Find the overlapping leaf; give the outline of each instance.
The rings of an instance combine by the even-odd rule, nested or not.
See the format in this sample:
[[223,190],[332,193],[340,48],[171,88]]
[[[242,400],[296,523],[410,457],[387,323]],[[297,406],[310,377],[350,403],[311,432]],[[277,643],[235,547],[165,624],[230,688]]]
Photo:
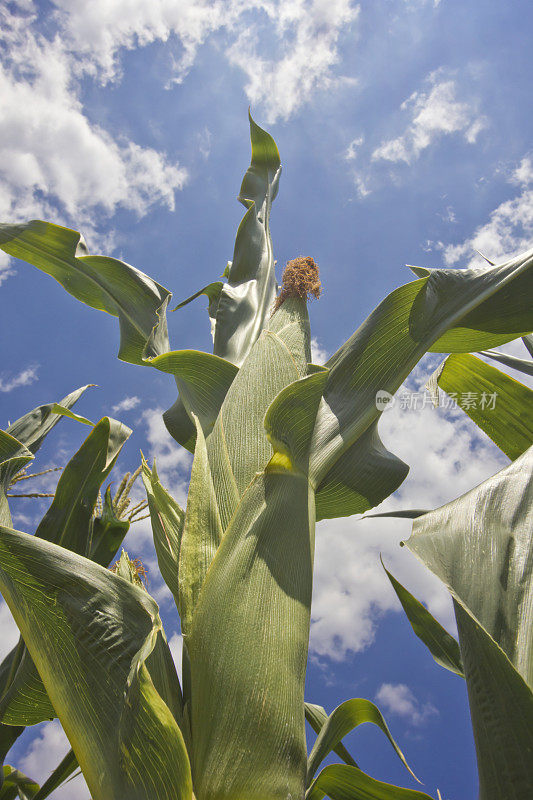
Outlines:
[[[319,734],[328,719],[328,714],[322,706],[306,702],[305,705],[305,717],[307,721],[313,729],[316,734]],[[344,746],[342,742],[338,742],[332,750],[347,764],[357,767],[358,765]]]
[[[327,363],[330,375],[317,418],[310,475],[317,488],[317,508],[320,516],[337,515],[335,502],[329,502],[330,476],[334,476],[334,496],[339,497],[338,511],[343,515],[362,511],[384,498],[399,485],[404,466],[391,456],[387,467],[385,458],[376,458],[371,451],[376,440],[368,433],[367,456],[360,440],[378,420],[381,411],[376,407],[376,393],[381,390],[393,394],[425,352],[468,352],[502,344],[533,329],[533,309],[530,302],[533,289],[533,252],[531,251],[502,265],[484,270],[420,270],[423,277],[392,292]],[[368,488],[373,485],[371,474],[365,475],[366,494],[358,491],[357,474],[363,463],[367,474],[373,461],[372,475],[382,485],[372,497]],[[326,493],[327,502],[321,507],[321,491]]]
[[189,763],[183,738],[174,716],[161,692],[165,693],[164,682],[154,683],[148,665],[163,634],[156,605],[146,592],[88,560],[44,540],[4,528],[0,528],[0,589],[16,620],[75,753],[94,800],[191,800],[192,789]]
[[425,793],[396,786],[375,780],[355,767],[335,764],[324,768],[311,785],[305,796],[307,800],[321,800],[326,795],[333,800],[433,800]]
[[456,500],[415,520],[412,537],[405,543],[445,584],[454,598],[462,658],[468,689],[478,760],[481,800],[521,800],[533,794],[533,543],[531,535],[533,524],[533,447],[505,469]]
[[428,388],[434,386],[434,394],[438,403],[438,386],[451,396],[456,398],[465,412],[495,443],[509,458],[515,459],[533,444],[533,391],[504,373],[473,355],[450,355],[435,372],[428,383]]
[[22,225],[0,225],[0,248],[12,256],[27,261],[55,279],[75,298],[92,307],[118,317],[120,326],[120,346],[118,357],[122,360],[137,364],[145,363],[143,359],[153,357],[169,350],[166,316],[166,307],[172,294],[148,276],[128,264],[113,258],[90,255],[82,236],[73,230],[38,220],[34,220]]

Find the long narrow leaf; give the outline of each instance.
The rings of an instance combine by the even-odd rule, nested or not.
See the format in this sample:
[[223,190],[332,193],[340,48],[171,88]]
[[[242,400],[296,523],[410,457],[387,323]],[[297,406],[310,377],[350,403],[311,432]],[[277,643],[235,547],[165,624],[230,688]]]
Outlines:
[[503,470],[458,499],[415,520],[412,535],[406,544],[445,584],[455,600],[462,660],[467,684],[477,752],[481,800],[520,800],[533,795],[533,541],[531,535],[533,523],[533,446]]
[[464,411],[492,440],[509,458],[515,459],[533,444],[533,391],[499,370],[471,354],[450,355],[435,372],[428,384],[432,381],[449,395],[456,398]]
[[0,532],[0,589],[13,614],[73,748],[94,800],[183,800],[192,798],[190,769],[183,737],[172,713],[152,682],[146,663],[157,645],[161,627],[156,605],[146,592],[84,558],[46,541],[1,527]]
[[82,236],[75,231],[46,222],[34,220],[22,225],[0,225],[0,248],[12,256],[27,261],[57,280],[69,293],[82,302],[96,309],[104,311],[119,318],[121,339],[118,357],[122,360],[143,365],[145,358],[153,357],[169,350],[167,327],[165,312],[171,293],[146,275],[128,264],[113,258],[90,255]]
[[464,672],[458,643],[454,637],[450,635],[420,602],[387,570],[382,562],[383,567],[414,631],[417,636],[426,646],[430,651],[434,659],[439,665],[464,678]]
[[407,789],[378,781],[374,779],[355,767],[335,764],[324,768],[312,784],[306,794],[306,800],[321,800],[326,795],[333,800],[432,800],[429,795],[419,791]]
[[42,785],[33,800],[44,800],[57,788],[70,778],[75,772],[78,767],[78,763],[76,757],[71,749],[65,756],[60,763]]
[[[320,494],[328,488],[329,474],[334,473],[337,494],[348,498],[357,478],[358,462],[368,474],[368,462],[361,451],[359,460],[346,455],[375,424],[382,412],[375,400],[379,391],[394,393],[425,352],[468,352],[504,343],[533,329],[533,310],[530,299],[533,289],[533,252],[531,251],[500,266],[481,270],[425,270],[421,278],[392,292],[326,364],[331,373],[317,418],[310,475],[317,488],[317,503],[321,516],[336,516],[335,503],[330,502],[324,510],[320,509]],[[393,468],[385,481],[378,461],[374,470],[375,480],[382,480],[381,499],[398,486],[399,468]],[[368,490],[366,496],[356,492],[351,513],[367,510],[375,501]],[[342,515],[351,509],[347,500],[338,505]],[[371,476],[367,474],[365,485],[372,487]]]
[[328,718],[321,730],[309,756],[307,764],[307,773],[306,786],[309,786],[320,764],[326,757],[350,731],[359,725],[370,722],[377,726],[386,735],[398,756],[411,775],[416,778],[406,761],[404,755],[392,736],[386,723],[381,713],[375,704],[368,700],[361,698],[355,698],[344,702],[335,709]]
[[479,354],[501,363],[513,369],[529,375],[533,375],[533,364],[531,360],[520,359],[516,357],[493,350],[489,350],[485,351],[481,351]]
[[[328,714],[322,706],[306,702],[305,705],[305,718],[316,734],[319,734],[321,730],[328,718]],[[340,741],[333,749],[336,754],[347,764],[358,767],[357,763]]]

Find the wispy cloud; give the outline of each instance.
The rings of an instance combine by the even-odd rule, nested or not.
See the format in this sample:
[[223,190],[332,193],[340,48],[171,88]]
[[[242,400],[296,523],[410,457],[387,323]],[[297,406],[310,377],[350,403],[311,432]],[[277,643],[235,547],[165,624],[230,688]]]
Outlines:
[[478,250],[492,260],[502,261],[522,250],[528,249],[533,246],[533,162],[531,156],[525,156],[509,176],[509,182],[521,189],[516,196],[501,203],[491,213],[488,221],[477,228],[472,236],[461,243],[444,247],[444,257],[447,264],[456,264],[460,262],[471,264],[484,263],[482,257],[474,251]]
[[116,404],[112,406],[112,412],[117,413],[125,411],[129,411],[137,407],[141,402],[139,396],[127,396],[120,401]]
[[407,685],[401,684],[383,683],[379,688],[376,694],[376,700],[382,710],[401,717],[405,719],[415,726],[420,726],[427,722],[429,718],[438,714],[438,710],[430,702],[420,703]]
[[404,162],[409,165],[418,158],[421,153],[442,137],[454,134],[460,135],[469,143],[474,143],[480,133],[487,125],[486,119],[480,115],[473,104],[457,99],[458,88],[455,80],[445,77],[442,70],[436,70],[427,79],[427,88],[413,93],[401,106],[401,110],[408,114],[408,122],[404,131],[400,136],[383,142],[372,152],[373,161],[383,160],[391,162]]
[[37,376],[38,366],[31,366],[24,369],[18,374],[10,378],[4,378],[0,377],[0,392],[6,393],[10,392],[19,387],[28,385],[34,382],[38,379]]

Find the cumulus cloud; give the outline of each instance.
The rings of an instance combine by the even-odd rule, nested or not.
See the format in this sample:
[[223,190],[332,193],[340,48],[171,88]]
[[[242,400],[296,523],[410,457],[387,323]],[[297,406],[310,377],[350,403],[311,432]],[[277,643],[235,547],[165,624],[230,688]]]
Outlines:
[[325,364],[329,357],[328,353],[322,346],[317,337],[312,337],[311,342],[311,357],[312,363],[316,364],[321,365]]
[[115,413],[126,411],[130,411],[138,406],[140,402],[140,398],[136,396],[127,396],[120,401],[112,407],[112,411]]
[[[49,776],[54,767],[59,763],[71,747],[58,720],[54,720],[43,725],[39,733],[32,741],[26,753],[22,758],[20,764],[21,770],[39,783],[44,782]],[[54,791],[54,799],[61,800],[90,800],[89,791],[82,776],[80,775]]]
[[472,236],[461,243],[444,247],[444,257],[447,264],[473,265],[484,262],[482,257],[474,251],[479,251],[494,261],[502,261],[523,250],[529,249],[533,244],[533,164],[531,156],[525,156],[509,176],[509,183],[518,187],[520,191],[516,196],[503,202],[492,211],[488,221],[478,227]]
[[8,393],[19,387],[29,385],[37,380],[37,372],[38,368],[35,366],[31,366],[24,369],[16,375],[10,378],[4,378],[0,377],[0,392],[4,393]]
[[421,152],[429,147],[441,137],[454,134],[462,135],[468,143],[474,143],[480,133],[487,124],[485,118],[479,115],[474,105],[457,99],[457,85],[453,79],[446,78],[440,69],[430,75],[427,80],[427,89],[415,92],[401,105],[401,110],[408,113],[409,120],[405,130],[399,137],[382,142],[372,153],[372,159],[376,161],[403,162],[410,164],[420,156]]
[[406,684],[399,684],[383,683],[379,688],[376,694],[376,700],[382,710],[401,717],[405,719],[415,726],[423,725],[430,717],[438,714],[438,710],[430,703],[421,704]]
[[[350,652],[359,652],[373,643],[379,621],[386,612],[401,612],[401,607],[380,564],[379,555],[381,551],[386,566],[415,596],[426,604],[433,615],[451,632],[456,632],[451,599],[439,580],[421,565],[407,549],[398,544],[410,536],[411,522],[403,519],[363,519],[353,518],[324,521],[317,526],[315,569],[311,630],[311,652],[315,657],[342,660]],[[401,488],[378,509],[391,510],[395,508],[434,508],[462,494],[502,468],[507,460],[460,409],[434,409],[429,402],[414,408],[397,403],[381,417],[380,430],[384,443],[410,466],[410,474]],[[418,368],[397,395],[418,391],[432,371],[435,357]]]
[[[152,205],[160,203],[174,209],[174,195],[185,183],[187,171],[153,148],[141,146],[124,136],[115,137],[88,118],[80,98],[81,80],[86,74],[80,56],[64,37],[46,38],[38,32],[38,18],[29,4],[23,14],[20,7],[11,13],[7,6],[1,11],[0,54],[0,218],[13,221],[25,220],[34,217],[87,220],[96,208],[112,214],[121,206],[143,216]],[[6,262],[0,264],[2,277],[6,277]]]

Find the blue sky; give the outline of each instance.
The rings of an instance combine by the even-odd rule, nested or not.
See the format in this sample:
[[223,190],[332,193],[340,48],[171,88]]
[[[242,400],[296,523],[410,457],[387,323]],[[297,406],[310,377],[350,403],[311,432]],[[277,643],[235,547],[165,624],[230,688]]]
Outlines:
[[[0,220],[10,222],[42,217],[82,231],[92,252],[114,255],[143,270],[174,292],[177,302],[220,275],[231,255],[242,208],[235,200],[249,157],[247,106],[277,140],[284,169],[271,221],[278,268],[295,255],[312,255],[320,266],[325,293],[310,309],[317,358],[333,353],[388,291],[411,279],[404,263],[458,267],[479,261],[476,248],[495,260],[527,248],[533,239],[533,172],[530,47],[531,5],[523,0],[378,0],[358,3],[347,0],[63,0],[46,2],[19,0],[0,7]],[[376,698],[410,762],[431,795],[439,788],[445,800],[467,800],[475,795],[476,775],[465,688],[460,679],[438,668],[412,634],[386,582],[378,557],[453,631],[453,615],[445,591],[397,544],[410,533],[406,522],[348,519],[319,524],[307,697],[329,709],[352,696]],[[166,434],[159,414],[176,399],[171,377],[117,361],[118,331],[116,320],[79,305],[47,276],[0,253],[3,358],[0,373],[1,417],[6,423],[38,404],[58,399],[81,384],[96,383],[77,408],[91,418],[113,414],[135,429],[121,459],[121,471],[137,466],[140,450],[156,460],[166,483],[183,501],[190,459]],[[382,418],[384,443],[412,466],[408,480],[384,507],[434,507],[468,490],[507,462],[459,411],[402,408],[400,402]],[[9,759],[41,780],[67,744],[56,722],[24,734]],[[362,767],[376,778],[413,786],[384,738],[367,726],[346,740]],[[148,563],[151,590],[159,600],[169,639],[178,653],[180,641],[172,604],[157,575],[147,522],[140,522],[128,534],[128,549]],[[210,349],[209,325],[202,300],[168,317],[173,348]],[[37,457],[41,468],[64,463],[87,432],[65,419]],[[14,512],[16,526],[31,533],[46,506],[19,500]],[[0,654],[7,652],[16,633],[4,603],[0,605]],[[420,389],[438,356],[419,366],[403,391]],[[86,800],[87,791],[79,780],[55,796]]]

